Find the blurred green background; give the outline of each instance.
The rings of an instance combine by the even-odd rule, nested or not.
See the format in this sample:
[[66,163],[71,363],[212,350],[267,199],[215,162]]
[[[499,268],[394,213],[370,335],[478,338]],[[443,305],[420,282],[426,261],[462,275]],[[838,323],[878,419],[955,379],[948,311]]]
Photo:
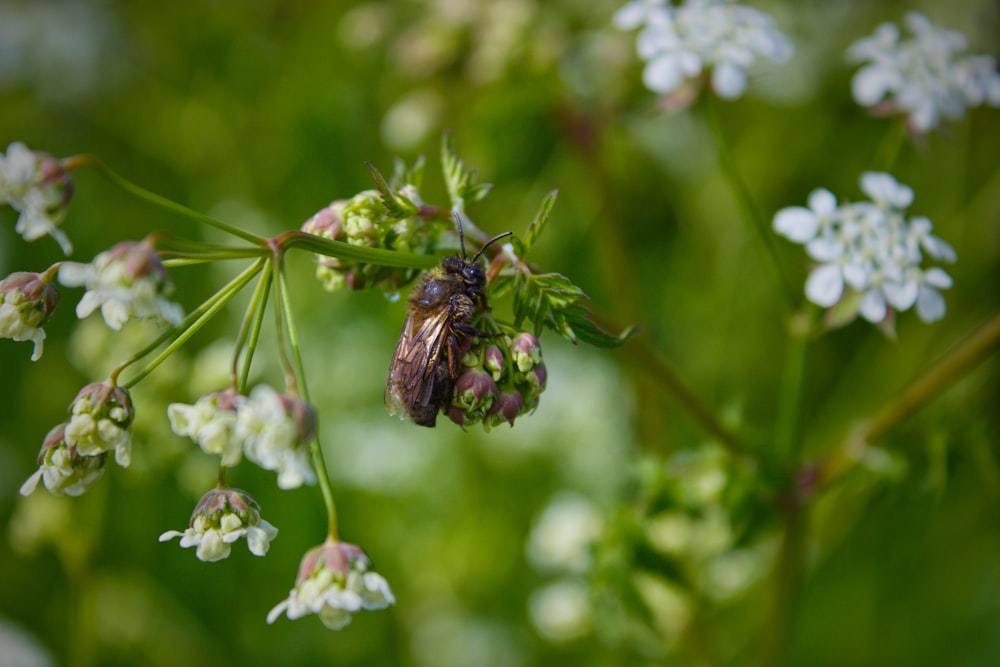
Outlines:
[[[272,475],[243,464],[229,481],[251,492],[281,532],[266,558],[255,558],[239,543],[225,561],[208,565],[158,535],[184,527],[195,502],[214,483],[214,462],[169,430],[165,406],[220,387],[241,311],[235,306],[133,391],[138,414],[132,467],[110,467],[100,485],[79,499],[17,495],[43,439],[82,385],[102,377],[152,330],[138,324],[112,338],[99,321],[75,322],[76,290],[65,290],[38,363],[25,343],[0,343],[0,665],[411,665],[415,667],[569,665],[994,665],[1000,663],[1000,490],[997,358],[990,358],[889,434],[868,459],[810,505],[791,576],[780,568],[789,527],[782,492],[800,461],[773,447],[789,312],[773,267],[723,175],[703,107],[667,114],[641,83],[633,36],[610,26],[617,1],[441,0],[326,2],[263,0],[180,2],[0,0],[0,148],[16,140],[57,156],[92,153],[137,184],[238,226],[269,235],[294,228],[331,201],[373,187],[365,160],[391,172],[391,157],[428,156],[424,200],[446,204],[438,156],[441,133],[450,130],[458,152],[495,190],[469,213],[486,232],[523,231],[547,191],[559,189],[558,202],[533,258],[544,270],[565,273],[585,290],[610,329],[636,323],[643,331],[622,350],[601,351],[542,337],[550,383],[536,414],[488,433],[443,422],[433,431],[388,417],[381,402],[385,372],[406,307],[375,292],[327,294],[313,278],[308,256],[290,257],[295,306],[345,539],[363,546],[394,588],[396,607],[357,614],[349,628],[331,633],[313,617],[265,625],[267,610],[288,594],[302,553],[324,539],[325,518],[316,488],[279,492]],[[822,456],[1000,308],[1000,111],[982,108],[903,148],[891,172],[917,192],[912,213],[928,216],[959,254],[945,320],[926,326],[911,311],[898,317],[896,341],[860,321],[815,340],[806,357],[801,406],[801,461]],[[845,47],[912,7],[969,36],[971,52],[997,55],[1000,9],[989,1],[913,2],[759,2],[796,45],[791,63],[754,72],[746,97],[714,105],[731,152],[765,217],[824,186],[851,200],[891,126],[853,103]],[[210,238],[196,224],[131,197],[93,171],[80,170],[65,229],[83,262],[114,243],[162,229],[190,238]],[[26,245],[13,231],[15,212],[0,210],[0,273],[43,269],[60,258],[50,238]],[[667,365],[725,426],[753,446],[750,460],[732,456],[689,412],[652,358]],[[226,266],[172,270],[178,298],[189,311],[236,269]],[[802,249],[775,238],[779,258],[797,286],[809,271]],[[267,338],[255,378],[277,385],[281,378]]]

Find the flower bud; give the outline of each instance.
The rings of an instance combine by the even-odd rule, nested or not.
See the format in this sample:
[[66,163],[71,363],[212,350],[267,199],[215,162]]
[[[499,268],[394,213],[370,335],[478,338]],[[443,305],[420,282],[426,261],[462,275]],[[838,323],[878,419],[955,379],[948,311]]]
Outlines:
[[521,414],[524,406],[524,402],[521,393],[516,390],[512,392],[502,392],[490,411],[487,413],[489,425],[495,426],[505,421],[513,426],[515,418]]
[[83,456],[95,456],[114,449],[116,462],[124,468],[130,464],[131,444],[131,428],[135,414],[129,392],[125,389],[105,382],[86,385],[77,395],[70,407],[72,415],[65,432],[66,441]]
[[456,382],[453,400],[453,404],[466,412],[468,416],[478,419],[490,409],[499,394],[496,384],[489,374],[481,370],[469,369],[462,373]]
[[37,360],[42,354],[45,334],[42,328],[54,311],[59,301],[60,295],[56,287],[38,273],[16,272],[0,281],[0,337],[9,338],[16,341],[30,340],[35,344],[31,360]]
[[196,556],[204,562],[214,562],[227,557],[231,551],[230,545],[241,537],[246,536],[248,547],[254,555],[261,556],[266,555],[271,540],[276,537],[278,529],[260,517],[260,506],[247,492],[234,488],[216,488],[204,495],[193,512],[188,527],[185,531],[167,531],[160,536],[159,541],[163,542],[180,536],[180,547],[197,546]]
[[505,361],[503,353],[498,346],[490,344],[486,347],[483,354],[483,366],[491,375],[494,381],[500,381],[505,367]]
[[522,373],[526,373],[533,367],[541,362],[542,358],[541,349],[538,339],[533,335],[526,332],[521,332],[513,341],[511,345],[512,358],[517,369]]
[[40,468],[24,482],[20,490],[21,495],[29,495],[36,489],[39,479],[51,493],[79,496],[92,486],[103,475],[106,454],[102,453],[96,456],[84,456],[68,443],[65,435],[67,424],[63,423],[50,430],[43,443],[37,461]]
[[396,602],[387,581],[372,569],[372,563],[364,551],[355,545],[328,538],[326,542],[308,551],[301,561],[295,584],[288,597],[273,608],[267,616],[267,622],[272,623],[283,613],[293,620],[310,613],[317,613],[324,624],[331,629],[339,629],[350,623],[352,614],[363,609],[370,610],[382,609]]

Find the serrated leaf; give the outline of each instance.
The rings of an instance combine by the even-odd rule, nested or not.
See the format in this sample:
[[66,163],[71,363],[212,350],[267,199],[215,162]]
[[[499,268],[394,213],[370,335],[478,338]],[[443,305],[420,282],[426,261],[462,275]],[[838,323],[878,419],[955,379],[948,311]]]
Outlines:
[[530,250],[539,236],[546,222],[553,207],[558,194],[558,190],[553,190],[544,198],[540,207],[534,218],[528,226],[522,242],[523,248],[519,251],[522,256]]
[[464,204],[479,201],[487,195],[491,188],[491,184],[477,184],[476,170],[472,168],[467,168],[463,162],[457,155],[454,150],[450,134],[445,133],[442,139],[441,156],[444,178],[452,206],[464,211]]
[[419,189],[422,184],[423,173],[425,164],[425,157],[421,154],[417,158],[412,167],[407,167],[406,163],[401,159],[397,157],[393,159],[394,173],[389,185],[395,190],[398,190],[407,184]]
[[532,323],[536,336],[545,328],[551,329],[574,344],[580,341],[599,347],[610,348],[620,346],[638,331],[633,326],[616,336],[609,334],[592,321],[590,311],[584,304],[588,299],[587,295],[562,274],[551,273],[524,277],[521,285],[515,285],[514,304],[515,324],[519,326],[525,320]]
[[418,206],[409,199],[401,195],[394,191],[379,171],[371,163],[367,163],[375,181],[377,188],[380,192],[383,204],[389,216],[395,220],[400,220],[414,215],[419,211]]

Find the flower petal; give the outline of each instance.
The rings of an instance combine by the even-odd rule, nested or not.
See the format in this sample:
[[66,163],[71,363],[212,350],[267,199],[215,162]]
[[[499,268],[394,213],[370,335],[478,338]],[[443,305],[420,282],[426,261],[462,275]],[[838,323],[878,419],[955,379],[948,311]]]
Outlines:
[[814,269],[807,280],[805,290],[807,298],[814,303],[823,307],[829,307],[836,303],[842,295],[844,285],[842,273],[840,267],[834,264],[827,264]]

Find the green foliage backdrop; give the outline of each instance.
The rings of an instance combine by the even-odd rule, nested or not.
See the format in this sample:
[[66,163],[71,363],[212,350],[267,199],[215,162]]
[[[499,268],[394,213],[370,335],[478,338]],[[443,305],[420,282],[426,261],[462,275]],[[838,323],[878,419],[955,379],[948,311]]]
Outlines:
[[[391,159],[427,156],[426,198],[447,201],[437,170],[441,133],[449,130],[460,156],[495,188],[472,215],[486,233],[522,232],[550,189],[560,193],[532,259],[583,287],[599,320],[613,332],[635,323],[642,331],[621,349],[601,350],[543,336],[550,384],[536,413],[487,433],[442,421],[433,431],[387,416],[382,402],[385,373],[406,309],[375,291],[326,293],[305,254],[289,257],[290,284],[345,539],[362,545],[394,588],[398,604],[332,633],[313,618],[264,624],[267,611],[289,592],[301,554],[322,540],[325,520],[315,487],[279,492],[272,474],[243,465],[230,481],[252,492],[281,533],[264,559],[239,546],[222,562],[206,564],[157,536],[184,523],[217,472],[208,457],[169,430],[166,404],[191,401],[225,383],[226,354],[243,311],[227,311],[134,392],[138,417],[132,467],[110,469],[98,487],[80,498],[18,495],[43,438],[81,386],[101,377],[151,330],[136,324],[112,339],[93,318],[76,326],[70,289],[48,330],[44,357],[31,363],[26,342],[0,344],[0,664],[7,664],[29,637],[57,665],[307,664],[519,667],[533,665],[988,665],[1000,662],[1000,438],[998,359],[988,354],[891,431],[818,497],[810,497],[810,474],[857,429],[1000,310],[1000,111],[982,107],[918,140],[905,140],[891,172],[916,192],[913,206],[957,252],[946,318],[931,325],[901,313],[893,340],[862,319],[810,341],[792,436],[776,433],[792,340],[787,331],[809,268],[802,250],[771,234],[776,262],[749,223],[725,170],[712,119],[725,138],[728,154],[766,219],[820,187],[859,199],[858,175],[875,167],[893,125],[853,103],[845,47],[912,7],[967,35],[972,53],[999,53],[1000,14],[994,2],[759,2],[796,45],[791,62],[752,76],[749,94],[736,101],[704,100],[685,110],[667,113],[642,85],[633,37],[610,24],[618,3],[514,0],[327,2],[264,0],[163,3],[0,1],[0,146],[16,140],[54,155],[93,154],[135,183],[265,237],[296,228],[323,206],[373,186],[366,160],[391,173]],[[93,171],[80,170],[65,228],[83,262],[117,242],[165,229],[189,238],[212,238],[191,222],[131,197]],[[564,573],[539,555],[546,506],[572,498],[600,518],[586,565]],[[0,210],[0,273],[40,269],[54,260],[50,238],[26,245],[13,231],[16,212]],[[546,627],[543,592],[556,581],[585,592],[586,620]],[[171,271],[179,299],[191,308],[235,272],[225,265]],[[281,373],[274,362],[254,371],[262,382]],[[800,489],[808,510],[794,509]]]

